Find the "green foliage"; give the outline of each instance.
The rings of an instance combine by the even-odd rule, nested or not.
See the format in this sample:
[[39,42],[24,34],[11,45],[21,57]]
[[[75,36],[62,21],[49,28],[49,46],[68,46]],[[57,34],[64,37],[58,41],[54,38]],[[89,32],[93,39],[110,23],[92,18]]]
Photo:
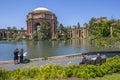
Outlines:
[[99,46],[97,45],[102,46],[106,46],[107,45],[107,41],[106,40],[102,40],[100,39],[96,41],[95,44],[95,45]]
[[99,38],[101,39],[96,39],[94,40],[94,44],[97,46],[116,46],[120,45],[119,41],[120,39],[120,38]]
[[95,80],[119,80],[120,78],[120,74],[118,72],[117,74],[107,75],[103,77],[96,78]]
[[51,39],[52,35],[51,37],[51,31],[50,24],[47,22],[42,22],[42,24],[40,26],[40,30],[36,31],[33,32],[32,37],[33,40],[47,40]]
[[48,57],[43,57],[42,60],[48,60]]
[[27,66],[26,67],[22,69],[18,69],[11,71],[6,71],[0,68],[0,79],[3,80],[29,80],[27,79],[32,80],[36,79],[40,80],[53,79],[64,79],[72,77],[74,77],[82,79],[86,79],[98,77],[102,77],[106,74],[112,74],[110,73],[120,72],[120,56],[114,56],[116,57],[108,58],[106,61],[106,62],[99,66],[92,65],[88,65],[84,64],[85,65],[80,65],[80,66],[76,64],[69,65],[65,67],[63,67],[59,65],[53,64],[43,65],[45,66],[41,65],[39,68],[39,66],[35,66],[31,68]]
[[23,62],[27,63],[31,61],[29,60],[31,59],[25,58],[24,57]]
[[89,22],[89,35],[93,35],[97,38],[106,37],[110,37],[110,26],[113,24],[112,28],[113,26],[113,29],[112,32],[113,30],[112,35],[114,37],[119,37],[120,35],[120,20],[107,20],[103,21],[102,18],[96,19],[98,18],[91,18],[91,20]]
[[12,31],[13,35],[15,33],[18,33],[17,28],[14,26],[13,26]]
[[120,35],[120,20],[116,21],[115,21],[113,29],[113,36],[115,37],[119,37]]
[[9,75],[6,75],[10,72],[8,71],[6,71],[0,67],[0,80],[2,80],[9,79]]
[[[93,22],[90,28],[90,30],[91,34],[96,36],[97,37],[108,37],[110,34],[109,25],[109,21],[104,21],[106,22],[94,23],[93,25]],[[94,29],[94,30],[93,31],[93,29]]]
[[38,40],[38,35],[36,31],[34,31],[32,35],[33,40]]
[[40,29],[39,33],[40,37],[40,39],[45,40],[46,39],[50,39],[51,37],[51,29],[48,23],[47,22],[43,22]]
[[67,28],[61,24],[58,26],[58,37],[60,40],[64,40],[69,39],[69,33],[68,28]]
[[[65,73],[66,73],[67,77],[71,77],[76,74],[73,74],[74,69],[77,69],[79,66],[78,65],[74,65],[75,64],[68,66],[65,67]],[[76,72],[74,72],[74,73],[76,73]],[[75,71],[76,71],[76,70]],[[75,76],[74,77],[75,77]]]
[[80,23],[78,21],[77,26],[79,29],[80,27]]

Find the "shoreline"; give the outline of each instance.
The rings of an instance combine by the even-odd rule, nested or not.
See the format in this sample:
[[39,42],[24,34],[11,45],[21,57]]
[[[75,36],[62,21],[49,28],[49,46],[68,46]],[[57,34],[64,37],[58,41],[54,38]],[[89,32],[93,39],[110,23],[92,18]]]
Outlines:
[[[74,57],[79,56],[81,57],[82,55],[82,53],[75,53],[77,54],[72,54],[59,56],[47,57],[46,56],[47,60],[54,60],[61,59]],[[10,60],[6,61],[0,61],[0,64],[10,64],[14,63],[14,60]],[[30,62],[36,61],[40,61],[44,60],[44,57],[40,58],[36,58],[30,59]]]
[[[86,56],[95,55],[98,53],[103,54],[107,54],[105,55],[109,54],[113,54],[113,57],[115,55],[119,55],[120,57],[120,51],[98,51],[96,52],[91,52],[81,53],[71,54],[58,56],[46,57],[36,58],[30,59],[30,62],[39,61],[51,60],[55,60],[68,58],[77,57],[81,57],[83,55],[88,55]],[[9,64],[14,63],[14,60],[10,60],[6,61],[0,61],[0,64]],[[29,59],[29,58],[28,57],[28,59]]]
[[[87,58],[91,60],[92,58],[96,57],[96,53],[95,55],[96,52],[91,53],[90,54],[88,53],[79,53],[67,55],[57,56],[49,57],[45,58],[47,57],[42,58],[38,58],[30,59],[30,62],[22,63],[16,65],[12,62],[15,62],[13,60],[7,61],[3,61],[1,62],[0,60],[0,67],[1,67],[7,70],[13,70],[23,68],[26,66],[33,67],[34,66],[38,66],[50,64],[52,63],[63,66],[66,66],[70,64],[78,64],[79,65],[82,60],[82,55],[86,55]],[[111,56],[111,51],[108,55],[106,52],[106,54],[102,54],[101,52],[101,57],[104,58],[109,58],[109,56],[110,54]],[[119,54],[120,57],[120,53],[116,53],[118,54],[112,53],[113,54],[116,54],[110,57],[112,57]]]

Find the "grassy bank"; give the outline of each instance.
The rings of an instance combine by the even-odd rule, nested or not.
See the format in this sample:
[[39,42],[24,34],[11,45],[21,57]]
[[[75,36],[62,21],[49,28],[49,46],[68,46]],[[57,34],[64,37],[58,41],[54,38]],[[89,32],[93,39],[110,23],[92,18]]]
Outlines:
[[101,38],[93,40],[94,44],[94,45],[99,46],[107,46],[111,47],[114,46],[115,47],[120,45],[120,38],[116,38],[112,37],[114,38]]
[[104,75],[106,76],[99,78],[94,79],[96,80],[120,80],[120,73],[118,73],[114,74],[116,73],[109,75]]

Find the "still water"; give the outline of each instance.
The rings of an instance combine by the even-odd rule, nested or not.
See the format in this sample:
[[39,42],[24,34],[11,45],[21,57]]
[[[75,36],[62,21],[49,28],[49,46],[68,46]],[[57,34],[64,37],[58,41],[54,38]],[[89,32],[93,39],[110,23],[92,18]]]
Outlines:
[[12,60],[13,58],[13,52],[16,48],[20,49],[23,48],[25,52],[29,53],[27,55],[27,57],[31,59],[32,58],[40,58],[44,57],[59,56],[64,55],[75,54],[79,54],[87,52],[100,51],[113,51],[120,50],[120,47],[97,47],[91,44],[91,42],[85,39],[81,39],[83,40],[76,40],[60,41],[26,41],[14,42],[4,41],[0,41],[0,61]]

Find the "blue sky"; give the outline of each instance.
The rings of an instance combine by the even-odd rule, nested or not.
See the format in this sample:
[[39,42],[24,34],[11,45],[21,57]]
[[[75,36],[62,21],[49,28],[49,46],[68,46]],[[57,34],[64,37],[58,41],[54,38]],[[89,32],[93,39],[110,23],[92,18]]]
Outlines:
[[112,17],[116,19],[120,19],[120,0],[0,0],[0,28],[6,28],[10,26],[10,27],[14,26],[20,29],[20,27],[24,27],[25,30],[26,28],[26,15],[30,12],[34,10],[36,8],[41,7],[45,7],[49,9],[54,13],[55,13],[58,19],[58,22],[61,23],[66,26],[75,25],[79,22],[80,22],[81,27],[85,22],[89,23],[87,22],[93,17],[97,18],[100,17],[107,17],[109,20]]

